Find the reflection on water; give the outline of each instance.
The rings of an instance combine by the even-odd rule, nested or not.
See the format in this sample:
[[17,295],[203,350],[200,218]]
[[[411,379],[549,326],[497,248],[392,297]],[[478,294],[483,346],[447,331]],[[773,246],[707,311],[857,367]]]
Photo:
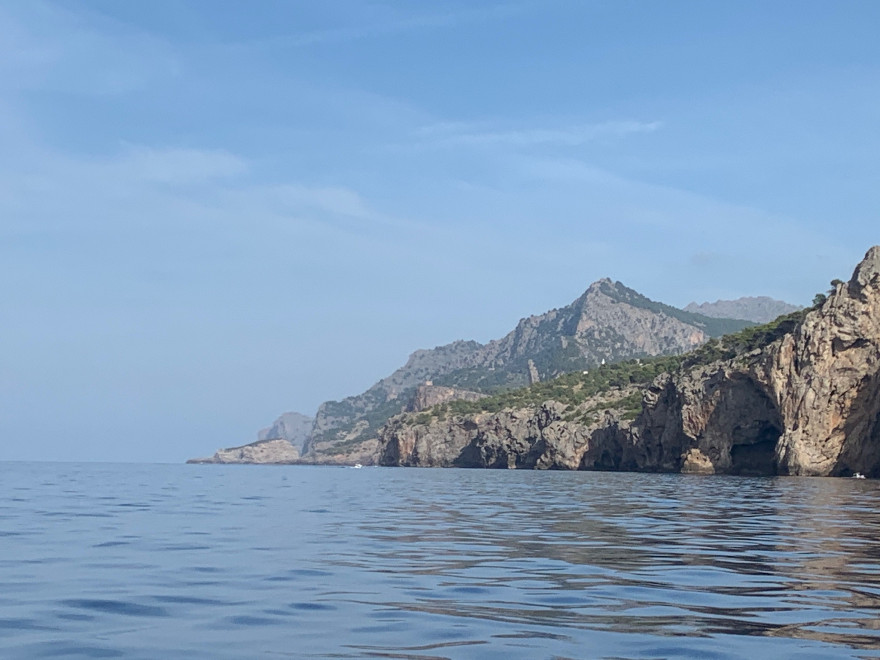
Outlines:
[[0,657],[240,658],[261,655],[288,657],[483,658],[684,657],[880,657],[880,484],[871,480],[710,477],[600,473],[213,466],[128,466],[0,463]]

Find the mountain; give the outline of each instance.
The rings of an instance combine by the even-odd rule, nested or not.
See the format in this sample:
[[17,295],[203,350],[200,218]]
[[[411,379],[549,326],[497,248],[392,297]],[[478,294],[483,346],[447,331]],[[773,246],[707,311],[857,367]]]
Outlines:
[[454,398],[461,398],[454,393],[488,394],[540,382],[568,372],[588,370],[602,364],[634,358],[682,353],[704,343],[710,338],[751,325],[746,321],[713,318],[685,311],[653,301],[618,282],[604,279],[594,283],[577,299],[568,306],[524,319],[505,337],[482,344],[472,341],[459,341],[433,349],[416,351],[402,367],[361,394],[320,405],[311,434],[303,448],[303,459],[315,462],[373,462],[378,448],[378,433],[388,419],[411,407],[419,385],[452,388]]
[[445,402],[418,413],[406,413],[392,418],[379,433],[377,460],[382,465],[662,471],[762,475],[770,474],[880,477],[880,246],[870,249],[847,283],[835,281],[832,292],[814,306],[709,342],[686,355],[629,361],[566,375],[554,380],[468,402]]
[[715,318],[728,318],[748,320],[757,323],[767,323],[779,317],[800,310],[800,306],[795,305],[763,296],[757,297],[742,297],[735,300],[719,300],[713,303],[705,302],[701,304],[691,302],[683,310]]
[[271,426],[258,431],[258,441],[277,439],[282,439],[287,441],[300,451],[310,435],[315,419],[295,412],[287,412],[278,417]]
[[295,412],[287,412],[278,417],[271,426],[258,431],[258,441],[245,445],[217,450],[212,457],[190,459],[186,463],[216,463],[220,464],[237,463],[269,463],[273,464],[298,462],[304,444],[310,437],[314,419]]

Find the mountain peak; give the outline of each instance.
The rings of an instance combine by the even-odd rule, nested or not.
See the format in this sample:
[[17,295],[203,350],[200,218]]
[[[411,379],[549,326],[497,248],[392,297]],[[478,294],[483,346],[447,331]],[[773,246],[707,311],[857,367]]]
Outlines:
[[802,309],[799,306],[764,296],[757,297],[742,297],[735,300],[718,300],[713,303],[706,302],[699,304],[693,302],[688,304],[684,309],[685,311],[714,318],[727,318],[740,319],[758,323],[767,323],[781,316]]
[[589,285],[585,293],[592,292],[603,292],[611,288],[611,289],[615,288],[618,283],[614,282],[611,278],[606,277],[598,280]]

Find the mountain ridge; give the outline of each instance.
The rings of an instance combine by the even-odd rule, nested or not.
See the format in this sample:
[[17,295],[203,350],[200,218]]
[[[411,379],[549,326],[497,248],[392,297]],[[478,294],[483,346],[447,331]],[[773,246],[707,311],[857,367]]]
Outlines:
[[687,312],[649,299],[619,282],[604,278],[591,284],[584,293],[568,305],[524,318],[504,337],[485,343],[460,340],[432,349],[415,351],[403,366],[361,394],[322,404],[316,415],[312,434],[303,447],[303,460],[370,463],[378,432],[387,420],[403,411],[418,386],[430,380],[434,385],[484,394],[517,387],[572,371],[588,369],[601,363],[636,357],[681,353],[727,331],[740,329],[750,324],[746,321],[717,319]]
[[765,296],[757,296],[755,297],[742,297],[732,300],[719,300],[701,303],[692,302],[683,308],[686,311],[716,318],[730,318],[747,320],[757,323],[767,323],[781,316],[797,311],[803,307]]

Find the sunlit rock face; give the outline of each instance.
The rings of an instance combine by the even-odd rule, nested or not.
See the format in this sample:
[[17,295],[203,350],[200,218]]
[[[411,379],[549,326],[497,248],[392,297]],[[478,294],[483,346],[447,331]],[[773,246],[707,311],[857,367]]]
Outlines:
[[856,471],[880,477],[880,313],[880,247],[874,247],[867,254],[848,283],[838,283],[833,292],[819,309],[809,314],[802,325],[778,344],[771,347],[762,377],[774,397],[783,419],[784,427],[775,455],[781,472],[792,474],[817,475],[845,475]]

